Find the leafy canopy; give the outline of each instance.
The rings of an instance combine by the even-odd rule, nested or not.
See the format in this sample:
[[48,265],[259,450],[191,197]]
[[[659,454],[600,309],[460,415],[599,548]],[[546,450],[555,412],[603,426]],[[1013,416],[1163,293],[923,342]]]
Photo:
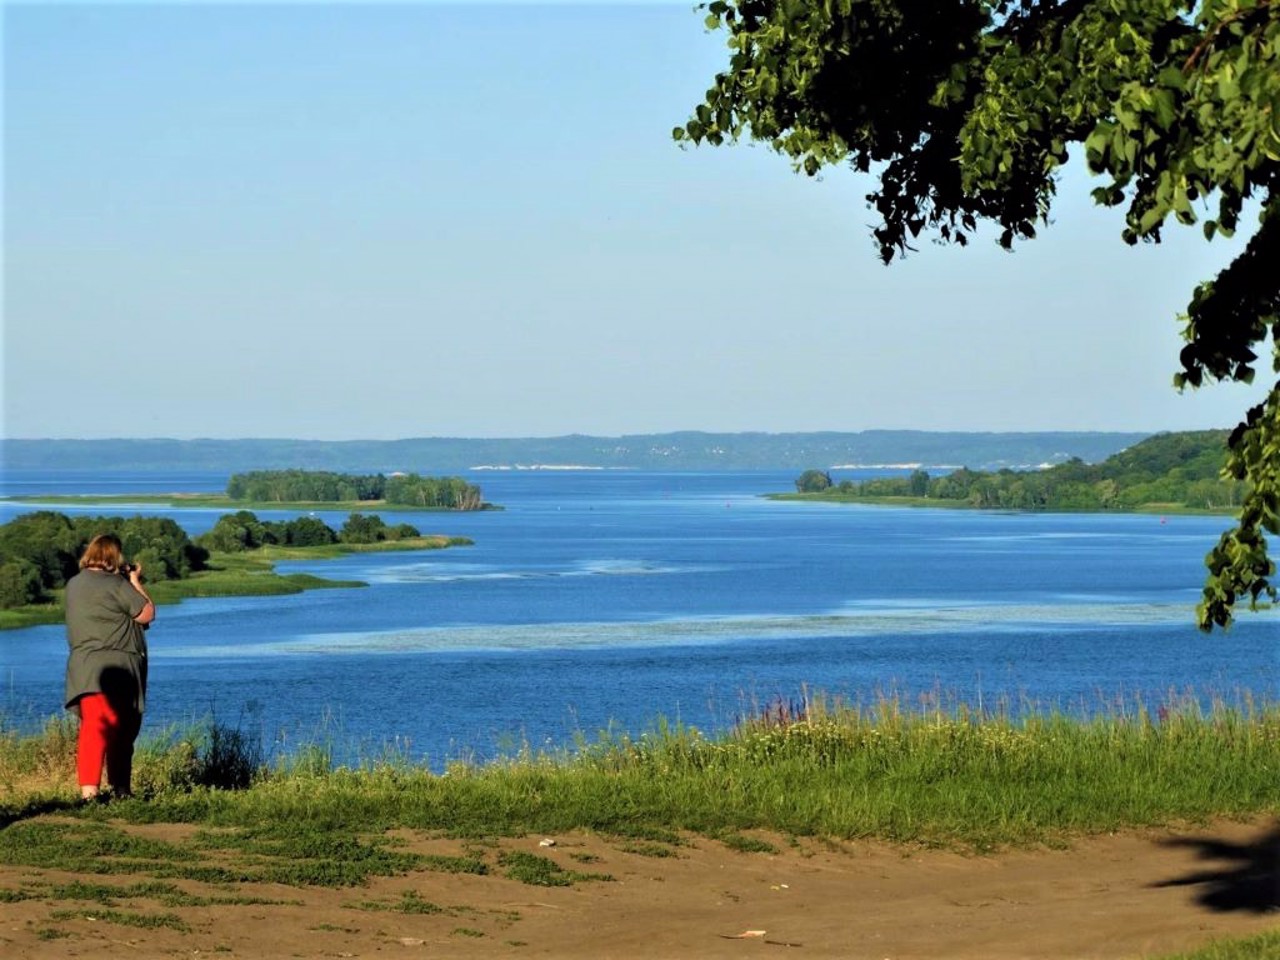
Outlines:
[[[1101,178],[1093,200],[1125,209],[1124,242],[1159,241],[1165,225],[1201,222],[1206,239],[1234,233],[1247,204],[1257,203],[1260,222],[1246,247],[1225,270],[1195,287],[1182,322],[1185,342],[1173,383],[1180,389],[1225,380],[1251,382],[1269,336],[1272,374],[1280,369],[1280,0],[716,0],[703,6],[708,28],[726,30],[730,59],[688,121],[672,133],[677,140],[720,145],[745,136],[768,143],[810,176],[835,163],[876,174],[877,188],[866,198],[881,219],[873,235],[884,263],[906,252],[922,232],[963,246],[983,222],[996,223],[1002,247],[1033,236],[1047,217],[1070,145],[1081,144],[1090,171]],[[1239,519],[1207,556],[1208,575],[1197,617],[1202,629],[1229,625],[1237,598],[1277,597],[1265,532],[1280,533],[1280,386],[1279,380],[1230,434],[1224,473],[1249,485]]]

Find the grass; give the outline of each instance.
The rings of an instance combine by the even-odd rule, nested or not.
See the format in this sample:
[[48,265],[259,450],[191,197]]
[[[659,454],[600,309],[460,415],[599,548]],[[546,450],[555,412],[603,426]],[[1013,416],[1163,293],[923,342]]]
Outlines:
[[62,623],[64,619],[63,605],[59,602],[55,604],[33,604],[0,610],[0,630],[16,629],[49,624]]
[[1215,941],[1204,947],[1193,951],[1164,955],[1150,960],[1280,960],[1280,930],[1244,938],[1234,938]]
[[58,922],[83,919],[93,921],[99,921],[146,929],[167,928],[186,933],[191,931],[191,927],[175,914],[147,914],[113,909],[93,910],[59,910],[50,914],[50,919]]
[[[1280,707],[1248,703],[1202,709],[1190,699],[1148,710],[1140,704],[1083,720],[1056,713],[1015,716],[906,707],[887,699],[868,709],[810,702],[803,710],[758,718],[715,740],[686,727],[660,727],[640,737],[605,736],[570,753],[526,755],[482,766],[454,763],[445,778],[395,758],[354,769],[330,769],[326,757],[268,768],[260,755],[237,765],[253,745],[228,734],[171,737],[167,747],[139,751],[139,781],[148,784],[149,802],[112,804],[111,815],[134,821],[187,822],[231,831],[226,842],[246,854],[301,858],[300,863],[348,862],[354,871],[409,868],[394,850],[370,849],[357,839],[401,827],[469,839],[588,830],[629,840],[673,844],[689,833],[712,837],[739,849],[768,852],[752,832],[837,839],[869,838],[986,850],[1012,845],[1058,843],[1069,836],[1280,811]],[[0,820],[9,810],[70,791],[74,739],[70,725],[59,721],[32,738],[0,733]],[[68,856],[89,840],[71,837],[62,846]]]
[[[690,728],[660,724],[642,737],[606,736],[569,752],[521,755],[481,766],[455,762],[444,777],[395,757],[353,769],[333,768],[320,753],[305,762],[269,762],[236,730],[174,732],[140,751],[140,769],[152,769],[149,798],[78,807],[71,803],[75,731],[62,720],[27,738],[0,730],[0,865],[73,873],[77,880],[54,882],[24,870],[17,889],[0,891],[0,904],[34,900],[55,903],[39,937],[75,936],[75,920],[184,931],[188,921],[176,913],[133,909],[139,900],[156,910],[277,903],[239,894],[236,883],[271,882],[300,887],[359,888],[372,878],[432,871],[506,878],[538,887],[565,887],[614,878],[573,868],[600,862],[598,856],[549,848],[546,855],[513,848],[504,838],[592,832],[624,852],[652,858],[678,856],[678,847],[699,835],[752,855],[778,852],[767,837],[828,842],[860,837],[981,851],[1040,844],[1058,845],[1091,833],[1280,813],[1280,706],[1250,702],[1204,708],[1188,697],[1150,709],[1134,703],[1086,719],[1054,713],[988,714],[885,699],[866,709],[815,700],[764,711],[714,740]],[[1224,942],[1158,960],[1280,960],[1280,932]],[[465,907],[441,906],[412,892],[350,903],[356,909],[393,914],[462,916]],[[410,853],[405,835],[457,840],[463,856]],[[172,882],[187,880],[215,886],[195,894]],[[451,936],[474,937],[484,931],[456,926]],[[180,825],[157,839],[151,824]]]
[[613,877],[607,874],[585,873],[565,869],[549,858],[523,851],[502,851],[498,857],[498,863],[507,877],[529,885],[550,887],[559,886],[571,886],[576,883],[587,881],[613,881]]
[[47,893],[47,898],[55,900],[87,900],[111,907],[115,907],[120,899],[150,899],[171,908],[231,905],[243,906],[252,905],[281,905],[289,902],[284,900],[235,895],[221,896],[199,896],[185,891],[171,883],[153,881],[136,883],[126,886],[74,881],[67,884],[54,885]]
[[374,900],[366,900],[356,904],[354,908],[369,911],[385,911],[416,915],[434,915],[448,912],[445,908],[424,899],[415,891],[404,891],[398,901]]
[[[678,857],[677,853],[672,847],[656,843],[646,842],[627,842],[620,845],[619,849],[626,853],[654,858],[671,858]],[[580,858],[571,854],[574,859],[584,863]]]
[[779,852],[775,845],[765,840],[740,834],[725,834],[717,837],[724,845],[739,852],[748,853],[760,853],[775,854]]

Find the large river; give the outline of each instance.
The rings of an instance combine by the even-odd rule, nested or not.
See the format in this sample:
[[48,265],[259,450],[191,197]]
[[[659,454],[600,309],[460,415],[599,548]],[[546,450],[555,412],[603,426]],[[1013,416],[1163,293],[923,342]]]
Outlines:
[[[713,731],[775,698],[796,699],[804,688],[864,704],[893,693],[912,706],[931,696],[948,705],[1097,711],[1166,703],[1171,696],[1275,699],[1280,662],[1280,615],[1243,613],[1230,632],[1202,635],[1192,623],[1206,552],[1230,521],[1221,517],[1003,513],[771,502],[758,495],[791,488],[795,472],[679,473],[532,471],[471,474],[502,512],[385,514],[429,532],[469,536],[476,545],[432,552],[359,555],[280,568],[368,581],[365,589],[321,590],[288,597],[193,600],[163,609],[150,635],[152,677],[146,728],[153,732],[213,715],[286,752],[306,742],[330,744],[340,760],[372,758],[388,745],[437,767],[449,759],[570,743],[605,728],[642,733],[661,717]],[[60,626],[0,633],[0,723],[35,728],[59,710],[66,642]],[[3,493],[221,490],[226,476],[8,473]],[[108,512],[173,515],[193,536],[208,529],[222,512],[114,508]],[[0,523],[32,507],[0,502]],[[320,513],[336,529],[345,516]]]

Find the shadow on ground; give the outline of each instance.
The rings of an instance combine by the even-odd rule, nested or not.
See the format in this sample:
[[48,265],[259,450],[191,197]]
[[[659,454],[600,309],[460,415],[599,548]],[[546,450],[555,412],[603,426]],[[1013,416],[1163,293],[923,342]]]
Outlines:
[[1247,843],[1236,843],[1210,837],[1198,838],[1179,838],[1162,841],[1166,846],[1189,847],[1196,850],[1197,859],[1209,865],[1179,877],[1155,883],[1155,887],[1199,886],[1196,901],[1211,910],[1263,913],[1280,909],[1280,824],[1266,833]]
[[74,810],[80,805],[70,801],[58,800],[31,801],[18,808],[7,808],[0,805],[0,831],[15,823],[48,814]]

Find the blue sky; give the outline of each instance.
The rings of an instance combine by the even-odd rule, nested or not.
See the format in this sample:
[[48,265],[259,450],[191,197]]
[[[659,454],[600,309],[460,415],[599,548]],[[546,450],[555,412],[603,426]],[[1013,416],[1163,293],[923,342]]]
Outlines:
[[1170,385],[1181,343],[1176,318],[1196,282],[1226,265],[1241,241],[1205,243],[1198,229],[1173,229],[1162,246],[1124,247],[1119,212],[1092,208],[1083,171],[1066,173],[1051,228],[1010,255],[988,241],[963,249],[925,244],[905,261],[883,268],[870,239],[869,181],[842,169],[809,180],[763,146],[681,149],[669,139],[727,59],[722,36],[706,32],[690,2],[621,4],[15,5],[5,6],[5,210],[4,435],[10,437],[296,437],[317,439],[642,433],[672,430],[1157,430],[1231,426],[1262,390],[1220,385],[1179,396]]

